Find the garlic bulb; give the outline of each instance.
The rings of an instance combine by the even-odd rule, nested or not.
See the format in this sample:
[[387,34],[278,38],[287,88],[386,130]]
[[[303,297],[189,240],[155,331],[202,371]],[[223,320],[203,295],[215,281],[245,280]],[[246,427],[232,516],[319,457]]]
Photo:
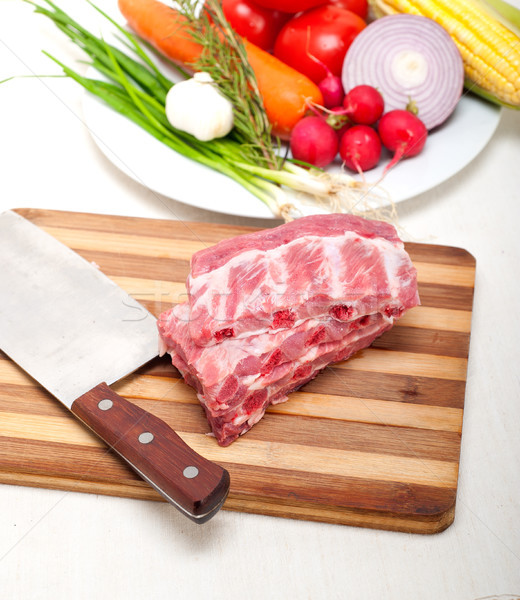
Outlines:
[[207,141],[227,135],[233,127],[233,104],[220,93],[209,74],[205,72],[196,72],[192,78],[175,84],[169,91],[166,97],[165,109],[167,118],[173,127],[191,134],[201,141]]

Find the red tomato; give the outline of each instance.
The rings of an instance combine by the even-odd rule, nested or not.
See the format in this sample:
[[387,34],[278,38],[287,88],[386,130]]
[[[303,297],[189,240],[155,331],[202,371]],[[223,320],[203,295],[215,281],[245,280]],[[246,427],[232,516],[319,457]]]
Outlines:
[[267,9],[250,0],[223,0],[222,7],[224,14],[231,25],[237,33],[264,50],[269,51],[273,49],[276,38],[280,30],[290,17],[287,13]]
[[262,7],[289,13],[295,13],[307,10],[325,3],[328,0],[255,0],[257,4],[261,5]]
[[326,76],[326,69],[311,58],[314,57],[323,63],[333,75],[340,76],[345,55],[352,42],[357,35],[366,25],[362,18],[352,12],[332,5],[327,5],[312,9],[294,17],[283,27],[277,38],[274,49],[275,56],[279,59],[308,77],[317,84]]
[[368,12],[368,0],[328,0],[329,4],[351,11],[358,15],[365,20],[366,20]]

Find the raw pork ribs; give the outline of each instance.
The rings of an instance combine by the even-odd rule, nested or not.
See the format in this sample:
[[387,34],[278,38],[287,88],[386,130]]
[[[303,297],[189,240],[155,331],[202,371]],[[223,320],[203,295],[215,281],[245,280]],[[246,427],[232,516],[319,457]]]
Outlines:
[[268,406],[287,400],[287,394],[308,382],[329,364],[346,359],[390,328],[405,311],[419,303],[416,271],[392,225],[349,215],[330,214],[302,218],[278,227],[226,240],[193,255],[187,285],[189,300],[163,313],[158,323],[163,353],[168,352],[187,383],[195,388],[217,441],[225,447],[260,420]]

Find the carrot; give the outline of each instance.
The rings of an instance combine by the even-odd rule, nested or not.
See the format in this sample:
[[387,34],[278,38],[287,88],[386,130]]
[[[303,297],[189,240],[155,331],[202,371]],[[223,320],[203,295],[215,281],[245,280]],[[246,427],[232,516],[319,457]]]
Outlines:
[[192,39],[188,20],[176,10],[157,0],[118,0],[119,9],[132,29],[141,37],[150,43],[158,50],[179,66],[192,66],[198,60],[203,48]]
[[288,139],[294,127],[308,111],[308,102],[324,105],[322,94],[317,85],[304,75],[284,63],[275,57],[244,39],[245,46],[249,62],[255,74],[266,112],[273,129],[273,133],[283,139]]
[[[248,59],[257,79],[258,86],[273,133],[283,139],[288,139],[294,126],[306,113],[309,101],[323,105],[323,97],[318,87],[307,77],[263,50],[244,39]],[[118,0],[119,9],[133,30],[176,64],[193,69],[202,52],[202,46],[193,41],[187,19],[177,11],[157,0]]]

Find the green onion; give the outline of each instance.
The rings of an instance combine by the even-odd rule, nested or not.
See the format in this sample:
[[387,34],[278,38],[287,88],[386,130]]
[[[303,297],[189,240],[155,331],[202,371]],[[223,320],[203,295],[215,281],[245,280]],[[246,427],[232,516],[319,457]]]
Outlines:
[[[45,6],[26,0],[35,7],[36,12],[49,18],[70,40],[84,51],[90,60],[90,65],[104,77],[104,81],[83,76],[50,54],[45,53],[60,66],[66,76],[73,79],[90,93],[98,97],[114,110],[127,118],[174,151],[231,178],[267,205],[275,215],[290,219],[301,214],[301,205],[318,206],[326,211],[359,213],[380,218],[388,218],[385,212],[373,205],[381,200],[367,184],[358,182],[346,174],[330,174],[320,170],[303,168],[288,161],[278,160],[272,168],[266,165],[265,150],[241,136],[230,135],[225,138],[202,142],[185,132],[173,128],[166,118],[164,105],[167,92],[174,84],[161,72],[150,58],[139,38],[125,30],[101,10],[93,5],[115,28],[127,49],[126,53],[85,29],[50,0],[45,0]],[[390,204],[389,220],[395,220],[394,206]]]

